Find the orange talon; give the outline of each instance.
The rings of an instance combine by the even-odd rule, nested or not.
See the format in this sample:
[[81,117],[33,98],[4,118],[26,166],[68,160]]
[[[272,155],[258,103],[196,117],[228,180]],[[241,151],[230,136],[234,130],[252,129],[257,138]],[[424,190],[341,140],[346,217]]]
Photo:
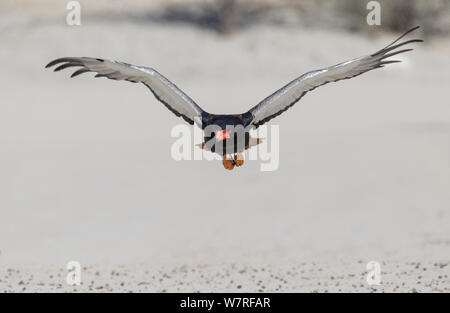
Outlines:
[[234,158],[234,162],[237,167],[239,167],[243,165],[244,163],[244,157],[242,153],[239,152],[235,154]]
[[229,160],[226,158],[226,154],[225,156],[224,154],[222,162],[225,169],[229,170],[233,170],[234,168],[234,160]]

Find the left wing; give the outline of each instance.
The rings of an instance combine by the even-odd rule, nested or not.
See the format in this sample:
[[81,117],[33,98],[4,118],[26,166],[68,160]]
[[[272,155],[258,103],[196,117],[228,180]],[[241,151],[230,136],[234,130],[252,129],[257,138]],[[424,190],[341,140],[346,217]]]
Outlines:
[[57,71],[70,67],[81,67],[70,76],[73,77],[88,72],[93,72],[97,73],[94,77],[104,77],[116,80],[125,80],[135,83],[140,82],[147,86],[158,100],[177,116],[180,116],[190,124],[196,123],[199,127],[202,127],[202,118],[206,113],[188,96],[174,84],[161,74],[152,68],[137,66],[117,61],[104,59],[85,57],[69,57],[57,59],[47,64],[46,68],[59,64],[54,70]]
[[386,59],[397,54],[413,50],[409,49],[395,50],[398,48],[410,43],[417,42],[422,42],[422,40],[416,39],[410,40],[394,45],[396,43],[407,34],[419,28],[419,25],[406,32],[389,45],[373,54],[354,59],[326,68],[309,72],[299,77],[266,98],[247,112],[252,114],[252,120],[246,126],[250,125],[254,127],[261,125],[279,115],[291,107],[303,97],[307,92],[327,83],[351,78],[362,74],[373,69],[380,68],[387,64],[401,61],[387,60]]

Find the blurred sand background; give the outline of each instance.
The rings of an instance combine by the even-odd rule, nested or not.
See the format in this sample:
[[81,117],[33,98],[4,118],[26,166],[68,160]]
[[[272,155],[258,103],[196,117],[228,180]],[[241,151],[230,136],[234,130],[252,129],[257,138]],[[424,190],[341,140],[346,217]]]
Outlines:
[[[225,27],[215,1],[82,1],[82,26],[66,26],[66,1],[1,1],[0,6],[0,87],[0,291],[294,291],[424,291],[449,292],[450,286],[450,109],[448,91],[450,80],[449,6],[443,1],[430,1],[426,9],[416,0],[412,11],[382,7],[382,26],[368,26],[365,22],[365,8],[345,0],[345,8],[322,1],[240,1],[232,23]],[[424,26],[415,36],[427,41],[414,47],[415,51],[401,57],[404,62],[350,80],[324,86],[305,96],[294,108],[271,122],[280,125],[280,168],[275,172],[260,172],[260,161],[247,161],[244,167],[226,172],[219,161],[174,161],[170,156],[172,126],[183,123],[158,102],[144,86],[89,77],[69,79],[69,72],[55,73],[43,68],[48,61],[61,56],[87,56],[109,58],[156,68],[183,89],[207,111],[222,113],[243,112],[298,75],[375,51],[392,41],[399,33],[416,24]],[[82,286],[72,287],[65,284],[66,264],[73,259],[82,263]],[[366,263],[373,260],[381,262],[383,284],[371,287],[366,284]]]

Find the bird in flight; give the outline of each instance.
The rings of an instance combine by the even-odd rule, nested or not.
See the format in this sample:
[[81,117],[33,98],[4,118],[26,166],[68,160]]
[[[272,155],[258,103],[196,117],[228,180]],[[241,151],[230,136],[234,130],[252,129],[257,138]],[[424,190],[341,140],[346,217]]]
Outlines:
[[387,64],[399,62],[401,61],[388,59],[395,55],[413,50],[400,48],[408,44],[423,41],[419,39],[413,39],[397,43],[405,36],[420,27],[416,26],[407,31],[389,45],[374,53],[347,61],[325,68],[308,72],[295,79],[260,102],[245,113],[237,114],[213,114],[205,111],[186,94],[164,76],[152,68],[133,65],[113,60],[87,57],[65,57],[54,60],[47,64],[46,68],[58,65],[54,71],[58,71],[71,67],[80,67],[70,77],[74,77],[84,73],[91,72],[96,73],[95,77],[104,77],[116,80],[124,80],[136,83],[142,83],[149,88],[156,98],[177,116],[182,118],[191,125],[195,124],[203,130],[205,141],[201,144],[202,148],[221,155],[224,168],[231,170],[236,166],[242,166],[244,162],[243,151],[261,142],[260,138],[252,138],[249,133],[250,129],[258,127],[286,111],[296,103],[308,92],[327,83],[355,77],[371,70],[383,67]]

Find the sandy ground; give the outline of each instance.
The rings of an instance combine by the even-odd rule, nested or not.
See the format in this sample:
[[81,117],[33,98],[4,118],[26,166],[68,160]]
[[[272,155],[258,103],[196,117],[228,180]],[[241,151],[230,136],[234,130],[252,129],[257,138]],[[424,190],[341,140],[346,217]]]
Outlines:
[[[341,83],[324,86],[303,98],[295,107],[272,122],[280,125],[280,167],[274,172],[260,172],[260,161],[248,161],[243,168],[227,173],[217,161],[174,161],[170,156],[171,128],[181,122],[152,97],[146,88],[132,84],[84,77],[69,79],[68,72],[55,74],[43,67],[49,60],[62,56],[89,56],[110,58],[154,67],[174,81],[207,111],[222,113],[243,112],[301,73],[375,51],[391,41],[394,35],[385,33],[375,38],[335,31],[258,26],[224,39],[211,32],[178,25],[162,25],[84,18],[82,27],[67,27],[63,18],[29,20],[26,15],[1,13],[0,20],[1,98],[0,115],[0,291],[309,291],[450,291],[450,108],[447,97],[450,80],[449,39],[432,39],[402,59],[406,62]],[[74,288],[66,284],[66,264],[73,259],[82,264],[82,285]],[[366,263],[373,260],[381,263],[381,286],[369,286],[366,282]]]

